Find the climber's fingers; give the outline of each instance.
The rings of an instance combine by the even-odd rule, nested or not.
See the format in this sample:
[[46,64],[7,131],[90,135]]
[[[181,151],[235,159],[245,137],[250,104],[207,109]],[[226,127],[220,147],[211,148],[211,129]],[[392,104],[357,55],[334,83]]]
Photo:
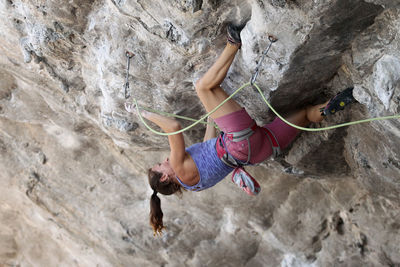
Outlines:
[[125,109],[127,112],[136,114],[137,113],[136,106],[134,103],[131,103],[127,102],[124,104],[125,108]]

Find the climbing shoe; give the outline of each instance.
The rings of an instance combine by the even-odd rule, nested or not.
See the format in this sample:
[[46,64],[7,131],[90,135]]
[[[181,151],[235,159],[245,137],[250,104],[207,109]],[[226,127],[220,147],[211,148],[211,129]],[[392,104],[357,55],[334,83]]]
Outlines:
[[261,188],[257,181],[247,172],[246,172],[244,168],[240,167],[239,167],[234,170],[234,171],[232,175],[232,182],[234,183],[246,193],[249,195],[254,196],[258,194],[261,190]]
[[230,44],[235,45],[241,47],[242,42],[241,41],[240,33],[246,24],[245,23],[241,25],[238,26],[231,23],[227,25],[227,40]]
[[350,87],[339,93],[328,102],[327,106],[324,107],[320,109],[322,115],[325,116],[334,114],[338,111],[342,110],[349,104],[354,102],[355,100],[353,96],[353,87]]

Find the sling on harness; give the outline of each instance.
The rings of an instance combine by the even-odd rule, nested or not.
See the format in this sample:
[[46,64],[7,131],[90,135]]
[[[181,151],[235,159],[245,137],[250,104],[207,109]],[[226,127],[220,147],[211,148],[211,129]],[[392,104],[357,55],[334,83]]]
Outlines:
[[[240,131],[227,133],[221,132],[217,139],[216,144],[216,148],[217,154],[221,161],[227,165],[235,169],[232,175],[232,181],[248,194],[251,195],[256,195],[260,192],[261,188],[258,183],[243,167],[247,165],[253,165],[250,163],[251,155],[251,146],[249,138],[252,136],[258,126],[254,121],[254,124],[250,127]],[[247,139],[248,145],[248,152],[247,161],[243,162],[233,157],[226,148],[224,137],[231,139],[234,142],[239,142]],[[268,138],[271,144],[274,156],[278,156],[281,150],[278,142],[275,136],[272,131],[265,127],[262,127]]]

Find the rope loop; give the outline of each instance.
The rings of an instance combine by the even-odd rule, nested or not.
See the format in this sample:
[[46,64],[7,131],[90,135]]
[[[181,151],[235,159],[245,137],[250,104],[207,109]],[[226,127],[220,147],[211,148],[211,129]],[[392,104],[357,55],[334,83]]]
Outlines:
[[167,136],[181,133],[191,128],[200,123],[218,109],[241,90],[249,86],[253,86],[257,89],[261,96],[264,101],[267,105],[273,112],[274,114],[287,124],[297,129],[305,131],[313,132],[324,131],[338,128],[347,126],[369,122],[374,121],[400,118],[400,114],[391,116],[380,117],[361,120],[350,122],[340,124],[326,127],[318,128],[311,128],[301,127],[294,124],[288,121],[279,114],[266,99],[260,87],[256,84],[246,83],[239,88],[226,99],[222,102],[216,107],[198,120],[192,124],[178,131],[167,133],[158,131],[151,128],[146,122],[140,113],[140,109],[138,104],[135,98],[133,98],[137,111],[139,117],[143,124],[152,132],[159,135]]
[[[259,72],[259,69],[265,56],[266,56],[272,44],[278,40],[277,38],[272,35],[269,35],[268,38],[270,42],[266,49],[265,49],[253,75],[250,82],[246,83],[240,87],[227,98],[212,110],[198,120],[165,112],[159,111],[153,109],[147,108],[142,108],[142,109],[163,115],[175,117],[192,121],[195,121],[192,124],[178,131],[166,133],[155,130],[149,126],[142,116],[141,114],[139,105],[136,98],[133,97],[133,101],[135,105],[138,115],[142,123],[152,132],[159,135],[166,136],[178,134],[188,130],[193,127],[200,123],[205,124],[209,124],[203,121],[206,119],[213,113],[234,96],[240,91],[246,87],[250,86],[256,89],[259,93],[264,101],[267,105],[275,114],[278,117],[287,124],[297,129],[311,132],[324,131],[338,128],[352,125],[374,121],[400,118],[400,114],[391,116],[380,117],[367,119],[344,123],[336,125],[320,128],[311,128],[301,127],[289,122],[278,113],[271,105],[267,100],[259,86],[255,82]],[[124,88],[124,94],[126,100],[130,97],[129,90],[129,77],[130,59],[135,55],[132,53],[126,50],[127,63],[126,76],[126,80]]]

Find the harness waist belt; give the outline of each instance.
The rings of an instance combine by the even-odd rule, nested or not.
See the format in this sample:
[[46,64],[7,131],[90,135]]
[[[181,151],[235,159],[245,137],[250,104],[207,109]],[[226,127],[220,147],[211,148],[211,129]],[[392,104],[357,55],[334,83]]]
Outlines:
[[[257,126],[255,123],[252,127],[236,132],[227,133],[226,136],[231,139],[235,142],[239,142],[243,140],[247,139],[249,148],[248,156],[248,160],[244,163],[237,160],[231,155],[226,150],[224,142],[224,134],[222,131],[217,139],[216,144],[216,151],[218,156],[222,162],[231,167],[236,168],[250,163],[251,153],[250,143],[249,138],[254,132]],[[280,146],[277,139],[272,131],[266,127],[262,127],[268,138],[271,144],[273,155],[274,157],[278,156],[281,152]]]
[[258,127],[256,123],[254,122],[252,126],[243,130],[235,132],[224,133],[226,134],[225,135],[233,141],[235,142],[239,142],[248,138],[253,134],[257,127]]

